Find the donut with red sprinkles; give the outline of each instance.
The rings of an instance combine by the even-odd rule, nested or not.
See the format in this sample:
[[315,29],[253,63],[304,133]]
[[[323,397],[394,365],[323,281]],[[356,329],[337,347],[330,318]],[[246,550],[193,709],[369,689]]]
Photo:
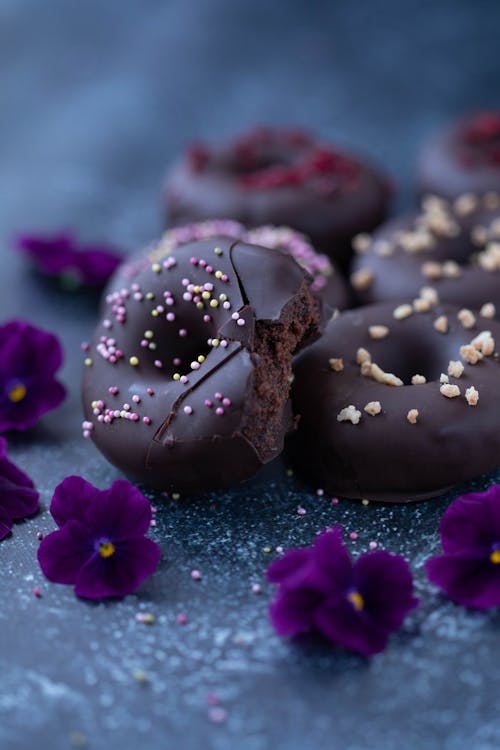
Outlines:
[[165,193],[166,214],[170,227],[220,217],[233,219],[253,228],[267,224],[289,226],[308,235],[316,249],[329,255],[345,269],[351,256],[350,240],[357,233],[371,230],[383,221],[387,213],[391,190],[387,179],[367,162],[320,141],[305,131],[259,127],[222,146],[199,144],[190,148],[174,166],[167,178]]

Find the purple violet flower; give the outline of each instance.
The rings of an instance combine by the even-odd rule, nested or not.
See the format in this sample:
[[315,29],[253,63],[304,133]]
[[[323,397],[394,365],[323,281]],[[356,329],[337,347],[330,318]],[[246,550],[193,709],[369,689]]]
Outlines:
[[155,542],[144,537],[150,527],[152,514],[151,505],[138,489],[126,480],[116,480],[108,490],[101,491],[81,477],[69,476],[56,487],[50,508],[51,513],[59,528],[43,539],[38,550],[38,560],[43,573],[51,582],[74,585],[76,596],[91,599],[124,596],[135,591],[144,580],[153,574],[160,562],[160,548]]
[[36,513],[39,506],[38,500],[39,496],[31,479],[14,464],[7,456],[7,445],[5,439],[0,436],[0,540],[4,539],[12,529],[13,521],[23,519]]
[[18,250],[27,256],[39,271],[47,275],[59,278],[63,285],[74,288],[82,285],[101,286],[107,281],[123,259],[112,248],[104,246],[90,246],[79,244],[73,234],[69,232],[62,232],[52,236],[44,237],[33,235],[23,234],[16,239],[15,244]]
[[471,493],[460,497],[450,504],[442,518],[440,526],[441,541],[444,554],[430,559],[425,563],[429,580],[444,591],[455,603],[481,609],[500,606],[500,485],[496,484],[483,493]]
[[332,529],[322,532],[311,547],[288,550],[283,557],[274,561],[267,570],[268,580],[278,585],[276,597],[270,606],[270,616],[276,631],[283,636],[294,636],[307,631],[318,631],[334,643],[367,656],[381,651],[386,647],[389,634],[399,629],[408,612],[419,604],[413,593],[413,581],[409,566],[403,558],[384,551],[376,551],[362,555],[353,563],[342,540],[342,527],[338,525]]
[[61,345],[54,335],[20,320],[14,320],[0,326],[0,434],[10,430],[25,430],[33,426],[44,413],[57,407],[64,400],[66,392],[64,386],[55,379],[55,372],[61,367],[63,356]]

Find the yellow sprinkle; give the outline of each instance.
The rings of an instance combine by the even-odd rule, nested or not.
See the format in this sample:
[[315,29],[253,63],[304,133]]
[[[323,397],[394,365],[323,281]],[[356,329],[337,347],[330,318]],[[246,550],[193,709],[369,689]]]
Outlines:
[[220,247],[216,247],[214,250],[214,252],[216,255],[221,256],[223,253],[222,249]]
[[156,350],[157,346],[155,342],[151,342],[150,344],[149,342],[148,348],[151,350]]
[[264,552],[266,553],[270,553],[271,551],[271,547],[269,546],[265,546],[263,549]]
[[104,558],[108,558],[113,555],[115,551],[115,545],[111,542],[101,542],[99,546],[99,551],[100,555]]
[[148,677],[144,670],[143,670],[138,669],[134,671],[133,676],[135,680],[139,683],[147,683],[148,681]]
[[227,295],[223,293],[222,292],[219,296],[219,300],[223,302],[227,300]]
[[129,360],[130,365],[135,366],[136,366],[139,364],[139,360],[136,356],[132,356]]
[[210,307],[215,308],[219,306],[219,304],[218,300],[214,299],[213,298],[210,302]]
[[352,605],[355,611],[361,611],[364,607],[364,600],[361,594],[357,591],[353,591],[347,594],[347,598]]
[[212,340],[212,347],[218,347],[220,343],[220,340],[216,338],[215,338],[213,339]]
[[151,315],[154,317],[158,317],[159,315],[158,311],[155,309],[151,311]]
[[145,330],[144,337],[147,339],[152,339],[154,334],[153,335],[153,331],[149,330],[147,330],[146,332]]
[[293,469],[287,469],[286,471],[286,475],[290,477],[294,475],[294,473]]
[[93,360],[90,358],[85,358],[84,363],[85,366],[91,366],[93,364]]
[[173,380],[175,381],[179,381],[180,379],[180,374],[178,373],[174,373],[173,376]]
[[218,270],[217,270],[214,275],[217,279],[219,279],[223,276],[222,271]]
[[493,551],[490,555],[490,561],[495,564],[500,564],[500,549],[498,549]]
[[176,501],[180,499],[180,493],[174,492],[171,497],[172,497],[173,500]]
[[192,361],[190,364],[190,368],[193,370],[199,369],[198,368],[198,363],[196,361]]
[[157,263],[154,263],[152,266],[152,271],[156,273],[160,273],[161,271],[161,265]]
[[201,364],[205,361],[205,357],[202,355],[200,355],[197,357],[197,361]]
[[151,292],[149,292],[145,294],[147,300],[153,300],[155,295]]
[[92,409],[98,408],[97,407],[97,401],[92,401],[91,404]]
[[207,291],[204,291],[201,296],[202,296],[202,298],[206,300],[210,299],[211,295],[211,293]]
[[197,310],[198,309],[203,309],[204,307],[204,303],[200,301],[196,303]]
[[364,498],[363,497],[362,501],[361,501],[363,506],[368,506],[370,502],[368,499]]

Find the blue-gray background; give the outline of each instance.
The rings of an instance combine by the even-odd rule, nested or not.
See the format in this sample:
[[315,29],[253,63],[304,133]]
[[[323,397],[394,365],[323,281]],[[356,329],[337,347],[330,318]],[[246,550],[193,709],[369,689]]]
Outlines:
[[[74,227],[87,240],[111,240],[128,251],[158,235],[161,227],[160,190],[165,166],[186,142],[198,138],[221,138],[256,122],[303,125],[379,159],[400,186],[399,208],[411,205],[413,168],[418,145],[440,124],[470,108],[500,105],[500,6],[496,0],[358,0],[354,2],[190,0],[0,0],[0,316],[22,316],[59,333],[67,350],[63,377],[71,392],[66,404],[28,435],[8,439],[11,455],[35,480],[41,492],[43,513],[36,519],[16,526],[12,537],[0,544],[0,748],[7,750],[44,745],[52,750],[85,745],[92,748],[236,748],[243,750],[327,748],[393,750],[427,748],[490,750],[498,747],[500,675],[496,666],[500,616],[467,612],[444,601],[425,582],[421,561],[438,549],[437,524],[449,498],[416,507],[392,508],[341,503],[338,507],[301,489],[277,467],[237,492],[217,494],[191,503],[161,504],[155,536],[164,549],[161,569],[138,593],[117,604],[91,605],[75,600],[70,589],[45,583],[36,565],[36,531],[54,528],[47,509],[55,485],[67,474],[80,473],[103,488],[117,475],[80,435],[79,381],[81,340],[89,336],[96,319],[96,299],[59,293],[28,273],[9,248],[12,235],[18,230]],[[360,533],[352,551],[366,550],[370,539],[409,557],[423,604],[384,654],[370,661],[309,644],[299,647],[275,638],[267,619],[268,588],[260,597],[251,592],[277,547],[309,543],[317,530],[338,521]],[[222,725],[210,722],[206,694],[216,691],[228,716]],[[134,616],[139,609],[156,614],[153,626],[136,624]],[[202,581],[194,584],[189,575],[193,567],[202,570]],[[134,679],[137,669],[148,675],[145,685]],[[185,627],[175,621],[181,611],[189,617]],[[34,585],[42,587],[42,600],[32,595]],[[295,514],[299,504],[307,509],[305,517]]]

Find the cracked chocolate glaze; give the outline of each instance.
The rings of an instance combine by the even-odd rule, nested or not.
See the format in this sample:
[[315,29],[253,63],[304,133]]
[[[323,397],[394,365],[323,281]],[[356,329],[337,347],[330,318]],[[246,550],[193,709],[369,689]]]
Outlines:
[[[495,468],[500,462],[500,435],[498,415],[500,411],[500,364],[496,353],[483,357],[474,365],[464,362],[459,348],[470,343],[481,331],[489,330],[496,341],[500,341],[500,325],[497,321],[478,319],[474,328],[465,329],[457,318],[459,308],[447,305],[401,319],[394,318],[395,305],[386,303],[347,312],[332,320],[322,338],[298,355],[294,364],[295,378],[292,393],[294,411],[299,419],[297,431],[287,439],[287,447],[299,475],[315,488],[323,488],[325,492],[349,498],[401,503],[431,498],[460,482]],[[384,372],[394,374],[403,380],[403,386],[390,386],[362,374],[356,356],[360,347],[364,347]],[[450,386],[456,385],[461,393],[455,397],[446,397],[441,391],[440,375],[447,374],[450,360],[463,362],[464,370],[460,377],[448,376]],[[349,404],[359,411],[359,422],[338,421],[337,417]],[[389,332],[382,339],[371,338],[369,326],[387,326]],[[469,405],[465,394],[472,385],[480,395],[476,405]],[[433,323],[444,315],[449,329],[445,334],[436,330]],[[372,416],[363,409],[368,403],[379,401],[381,412]],[[335,372],[328,363],[331,358],[343,358],[343,369]],[[427,383],[411,384],[412,375],[424,375]],[[415,423],[408,420],[410,410],[418,411]]]
[[102,303],[100,322],[86,355],[83,382],[84,430],[108,460],[134,478],[159,489],[189,493],[234,485],[250,476],[282,450],[284,434],[294,425],[288,395],[292,355],[304,339],[316,334],[319,317],[319,301],[310,293],[310,278],[289,255],[220,236],[183,245],[170,254],[160,243],[120,268],[110,283]]
[[331,146],[319,143],[306,133],[265,128],[248,134],[223,146],[199,146],[189,151],[173,166],[167,177],[165,191],[166,211],[169,227],[221,217],[237,220],[251,228],[267,224],[290,226],[309,236],[318,251],[326,253],[345,270],[351,257],[350,239],[358,232],[370,231],[383,221],[387,214],[390,192],[387,179],[368,163],[350,155],[339,152]]

